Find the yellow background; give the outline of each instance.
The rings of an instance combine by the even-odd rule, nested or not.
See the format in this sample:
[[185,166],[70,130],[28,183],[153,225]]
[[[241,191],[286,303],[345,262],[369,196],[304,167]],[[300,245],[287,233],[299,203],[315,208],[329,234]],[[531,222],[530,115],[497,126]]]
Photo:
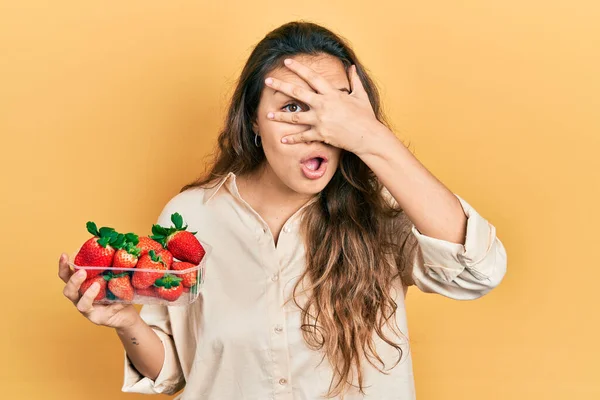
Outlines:
[[0,112],[2,191],[2,324],[0,380],[2,399],[141,399],[146,397],[121,393],[123,353],[115,333],[87,322],[62,295],[62,284],[57,275],[58,254],[75,250],[87,237],[85,221],[146,234],[166,201],[204,169],[204,159],[215,142],[232,86],[253,45],[272,29],[290,20],[305,19],[323,24],[348,38],[382,90],[384,104],[397,135],[408,141],[418,158],[453,191],[460,194],[494,225],[508,252],[508,274],[499,288],[476,302],[459,302],[410,290],[408,302],[418,399],[599,399],[600,395],[598,284],[600,264],[597,251],[599,216],[600,7],[596,1],[489,0],[357,1],[236,2],[232,1],[9,1],[0,5]]

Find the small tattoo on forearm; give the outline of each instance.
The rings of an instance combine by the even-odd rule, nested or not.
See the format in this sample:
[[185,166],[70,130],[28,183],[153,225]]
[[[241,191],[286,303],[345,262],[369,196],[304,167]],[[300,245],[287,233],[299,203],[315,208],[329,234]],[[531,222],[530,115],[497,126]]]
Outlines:
[[131,338],[132,344],[137,345],[139,345],[139,342],[136,341],[138,340],[134,337]]

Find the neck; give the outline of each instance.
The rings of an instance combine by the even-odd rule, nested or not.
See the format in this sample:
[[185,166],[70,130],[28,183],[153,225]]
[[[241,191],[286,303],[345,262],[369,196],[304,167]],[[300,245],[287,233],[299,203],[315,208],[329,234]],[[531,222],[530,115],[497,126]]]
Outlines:
[[296,192],[291,189],[280,180],[267,163],[264,163],[255,173],[237,177],[237,186],[241,197],[247,202],[260,214],[292,214],[299,209],[307,202],[311,199],[312,195],[308,195]]

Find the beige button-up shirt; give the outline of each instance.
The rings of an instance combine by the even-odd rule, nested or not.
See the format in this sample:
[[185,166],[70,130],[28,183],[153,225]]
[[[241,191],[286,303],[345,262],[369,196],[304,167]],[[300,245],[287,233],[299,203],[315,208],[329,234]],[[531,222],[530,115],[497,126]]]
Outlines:
[[[300,211],[317,198],[312,199],[285,222],[276,247],[267,223],[238,194],[235,174],[231,173],[214,188],[197,188],[177,194],[167,203],[158,219],[158,224],[169,225],[171,213],[179,212],[199,240],[213,247],[207,264],[206,281],[198,300],[185,307],[142,306],[141,316],[155,331],[163,343],[166,355],[161,372],[154,381],[139,374],[125,353],[124,392],[173,394],[185,388],[175,399],[184,400],[316,400],[326,393],[332,377],[331,368],[326,358],[321,364],[322,354],[307,348],[300,329],[300,311],[292,300],[284,305],[304,268],[305,250],[299,234]],[[480,297],[500,283],[506,271],[506,252],[492,225],[457,195],[468,218],[465,246],[422,235],[412,224],[412,233],[419,246],[409,273],[416,286],[421,290],[463,300]],[[408,400],[416,398],[409,345],[403,342],[403,359],[385,376],[367,362],[363,363],[366,388],[366,396],[352,390],[345,396],[346,400]],[[393,294],[398,306],[396,316],[398,327],[408,339],[405,305],[406,286],[398,279]],[[396,361],[399,353],[374,335],[377,351],[389,369]],[[388,191],[383,190],[394,203]]]

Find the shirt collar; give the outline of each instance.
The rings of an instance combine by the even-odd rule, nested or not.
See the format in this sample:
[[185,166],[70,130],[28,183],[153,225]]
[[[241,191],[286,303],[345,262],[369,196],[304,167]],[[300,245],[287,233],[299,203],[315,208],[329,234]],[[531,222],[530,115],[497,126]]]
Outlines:
[[229,172],[225,177],[220,178],[220,179],[214,187],[205,189],[204,198],[204,202],[205,204],[209,202],[216,194],[223,185],[227,182],[231,180],[234,180],[236,176],[233,172]]
[[[232,187],[232,185],[235,185],[236,176],[234,172],[229,172],[227,175],[219,179],[214,187],[205,189],[204,198],[204,204],[208,203],[217,193],[222,187],[226,183],[229,187],[231,192],[233,193],[235,192]],[[306,207],[314,202],[318,200],[319,196],[317,194],[304,204],[301,208],[302,209]]]

